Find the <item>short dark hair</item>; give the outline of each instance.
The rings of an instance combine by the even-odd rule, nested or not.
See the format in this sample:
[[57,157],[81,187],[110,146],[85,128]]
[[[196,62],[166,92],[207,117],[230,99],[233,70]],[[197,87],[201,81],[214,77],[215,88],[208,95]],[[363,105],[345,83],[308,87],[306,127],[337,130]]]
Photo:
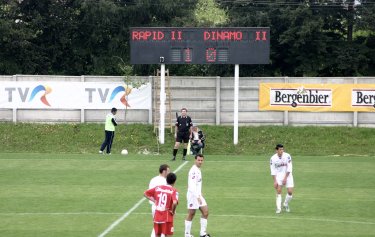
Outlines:
[[172,185],[174,184],[177,178],[176,174],[172,173],[169,173],[166,178],[167,184]]
[[164,172],[163,171],[168,169],[169,167],[170,166],[166,164],[162,164],[161,166],[160,164],[159,171],[160,174]]
[[187,113],[187,109],[186,108],[182,108],[181,111],[185,110]]
[[117,112],[117,108],[113,107],[111,110],[111,112]]
[[275,148],[277,151],[280,147],[281,148],[285,147],[281,144],[277,144]]
[[202,154],[197,154],[195,157],[196,160],[199,156],[200,157],[204,158],[204,155]]

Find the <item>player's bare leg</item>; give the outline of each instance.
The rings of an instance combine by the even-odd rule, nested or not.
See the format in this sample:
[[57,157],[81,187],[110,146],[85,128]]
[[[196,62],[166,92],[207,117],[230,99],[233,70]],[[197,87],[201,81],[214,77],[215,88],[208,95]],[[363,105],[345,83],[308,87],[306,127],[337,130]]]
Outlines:
[[[154,218],[156,207],[157,206],[153,205],[151,207],[152,217]],[[151,237],[156,237],[154,226],[153,226],[151,234]]]
[[188,209],[188,214],[185,220],[185,237],[189,237],[193,236],[191,234],[192,221],[195,215],[196,211],[195,209]]
[[290,187],[288,189],[287,187],[287,192],[283,206],[284,206],[286,212],[290,212],[289,203],[292,199],[293,189],[294,188]]
[[172,160],[173,162],[176,158],[176,155],[178,151],[180,144],[180,142],[175,142],[173,153],[173,157]]
[[203,237],[210,236],[207,234],[208,214],[209,216],[208,206],[202,206],[201,208],[200,206],[201,215],[202,213],[200,221],[201,227],[200,232],[200,236],[205,236]]
[[281,193],[282,195],[282,185],[278,185],[275,187],[276,191],[276,214],[282,213],[281,212],[281,208],[282,198]]
[[163,234],[159,235],[156,235],[154,229],[153,230],[153,231],[151,235],[151,237],[167,237]]

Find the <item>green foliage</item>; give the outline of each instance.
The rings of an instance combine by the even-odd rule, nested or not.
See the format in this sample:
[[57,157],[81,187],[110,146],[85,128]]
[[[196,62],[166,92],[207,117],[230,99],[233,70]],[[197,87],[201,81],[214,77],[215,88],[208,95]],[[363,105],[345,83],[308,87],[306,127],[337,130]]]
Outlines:
[[237,1],[220,1],[223,8],[227,8],[230,19],[227,26],[269,26],[271,30],[271,65],[265,66],[243,66],[241,74],[260,76],[264,75],[277,76],[344,76],[373,75],[372,70],[375,64],[373,57],[373,48],[365,44],[366,40],[348,40],[348,31],[354,27],[354,33],[361,28],[369,32],[366,37],[371,38],[371,34],[375,34],[372,23],[375,15],[371,15],[375,8],[374,4],[363,1],[350,12],[348,7],[353,1],[334,2],[326,1],[313,2],[309,1],[302,2],[298,1],[275,1],[267,2],[245,1]]
[[[207,26],[256,27],[271,27],[271,65],[241,65],[241,76],[373,76],[375,72],[374,46],[375,24],[375,3],[366,0],[356,1],[351,0],[339,1],[288,1],[276,0],[272,1],[170,0],[69,0],[62,1],[48,0],[34,1],[30,0],[9,0],[0,2],[0,74],[51,74],[74,75],[123,75],[124,71],[118,65],[118,58],[122,58],[126,66],[130,64],[129,27],[184,27]],[[231,65],[170,65],[170,75],[205,76],[231,76],[233,72]],[[135,65],[132,69],[133,75],[153,75],[158,65]]]
[[[126,85],[126,87],[130,89],[135,88],[137,89],[146,84],[146,82],[141,80],[140,79],[136,77],[132,77],[134,74],[134,67],[131,65],[126,64],[122,58],[116,57],[117,58],[121,61],[120,62],[118,65],[119,68],[124,78],[124,81]],[[127,95],[128,94],[128,90],[125,94]]]
[[221,25],[226,23],[227,19],[227,16],[225,11],[219,7],[215,0],[198,0],[198,2],[194,13],[198,25],[196,26],[207,27],[213,27]]
[[[330,127],[292,127],[288,126],[282,127],[275,126],[239,127],[239,145],[233,145],[233,127],[225,126],[213,126],[203,125],[199,127],[206,133],[207,141],[205,154],[245,155],[272,155],[275,144],[283,143],[290,152],[302,155],[343,155],[347,154],[368,155],[375,155],[374,142],[375,144],[374,128]],[[18,124],[0,123],[0,140],[3,152],[24,152],[63,153],[97,153],[104,138],[104,126],[100,124]],[[159,153],[169,156],[172,151],[174,143],[173,135],[166,131],[165,144],[158,144],[158,140],[154,133],[151,125],[132,124],[126,125],[120,124],[116,130],[113,147],[113,154],[119,154],[122,149],[126,148],[132,153]],[[180,148],[179,155],[183,154]]]
[[[129,39],[129,27],[138,26],[168,26],[179,25],[183,22],[189,25],[193,18],[191,12],[194,8],[195,1],[169,0],[148,0],[126,1],[102,0],[70,0],[64,1],[44,0],[38,1],[26,0],[19,2],[15,0],[0,2],[0,35],[8,36],[0,38],[0,74],[52,74],[75,75],[121,75],[122,71],[118,66],[118,61],[116,57],[123,58],[127,64],[130,56]],[[188,7],[181,7],[184,3]]]

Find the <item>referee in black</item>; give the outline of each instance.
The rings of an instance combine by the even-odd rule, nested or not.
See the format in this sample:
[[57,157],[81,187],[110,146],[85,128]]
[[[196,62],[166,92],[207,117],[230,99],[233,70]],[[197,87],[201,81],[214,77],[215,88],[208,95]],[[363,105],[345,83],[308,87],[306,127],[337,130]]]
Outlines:
[[175,138],[176,140],[173,151],[173,156],[172,161],[176,161],[176,155],[178,151],[179,146],[181,142],[184,142],[183,158],[181,159],[186,160],[187,149],[188,143],[191,138],[192,134],[192,128],[193,124],[191,119],[187,114],[187,109],[182,107],[181,111],[181,115],[177,117],[177,120],[175,126]]

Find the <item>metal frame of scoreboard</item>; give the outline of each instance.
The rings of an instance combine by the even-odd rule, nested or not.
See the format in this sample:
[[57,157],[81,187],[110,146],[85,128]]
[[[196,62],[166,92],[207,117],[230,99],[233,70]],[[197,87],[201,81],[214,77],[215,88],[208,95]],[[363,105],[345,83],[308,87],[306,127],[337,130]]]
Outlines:
[[218,28],[190,28],[156,27],[154,28],[130,28],[130,35],[131,57],[131,64],[157,64],[161,63],[170,64],[268,64],[270,51],[270,29],[266,27],[240,27]]
[[166,27],[135,27],[130,29],[131,64],[161,64],[160,99],[160,112],[159,135],[159,142],[164,145],[165,109],[165,64],[235,64],[234,83],[234,136],[233,140],[234,144],[238,144],[238,117],[239,83],[239,64],[269,64],[270,46],[270,28],[266,27],[237,27],[215,28],[188,28]]

